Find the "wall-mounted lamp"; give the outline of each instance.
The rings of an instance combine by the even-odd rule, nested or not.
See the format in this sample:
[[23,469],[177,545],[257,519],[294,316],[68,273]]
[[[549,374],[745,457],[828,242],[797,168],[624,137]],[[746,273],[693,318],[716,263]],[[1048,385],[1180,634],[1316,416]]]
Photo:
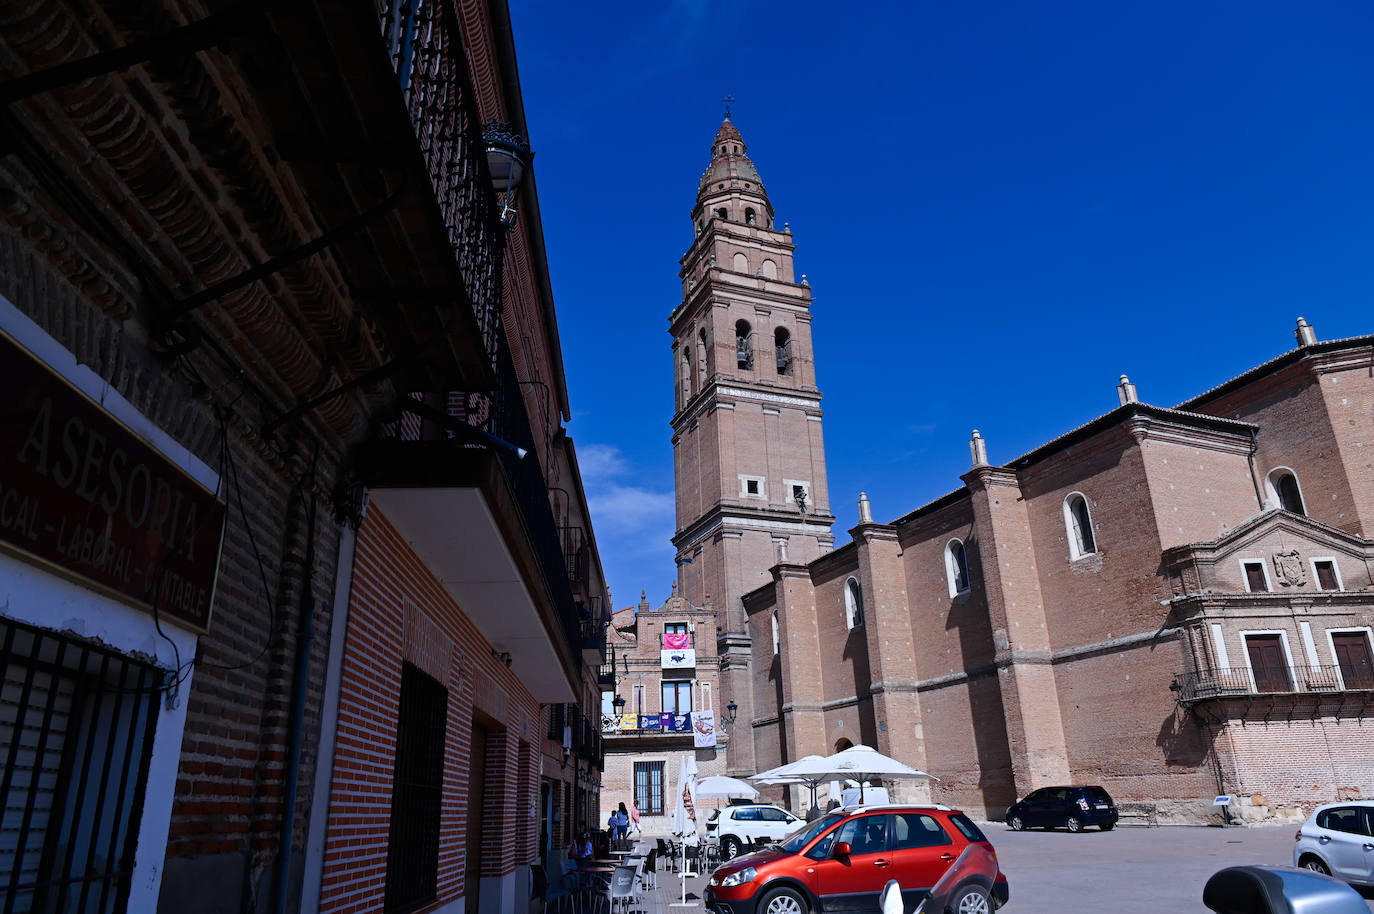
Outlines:
[[491,651],[491,656],[496,659],[507,667],[511,667],[513,662],[513,656],[510,652],[502,651],[492,648]]
[[732,699],[726,706],[721,719],[721,725],[722,729],[727,731],[736,721],[739,706],[735,700]]
[[488,166],[501,224],[508,230],[513,229],[516,223],[519,192],[533,155],[529,146],[519,134],[515,133],[509,124],[499,121],[494,121],[485,126],[483,134]]
[[623,713],[623,709],[626,704],[626,700],[622,695],[616,694],[612,702],[617,718]]

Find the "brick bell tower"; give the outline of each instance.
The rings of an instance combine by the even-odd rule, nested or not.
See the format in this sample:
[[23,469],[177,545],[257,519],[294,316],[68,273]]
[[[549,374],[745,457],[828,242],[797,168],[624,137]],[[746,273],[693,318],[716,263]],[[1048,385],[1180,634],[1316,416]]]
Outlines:
[[675,386],[673,430],[679,591],[692,604],[714,606],[717,619],[717,645],[721,660],[721,688],[714,704],[719,718],[730,699],[739,703],[738,718],[730,730],[727,764],[732,775],[755,772],[749,638],[741,596],[771,581],[768,569],[780,561],[807,563],[833,547],[820,406],[813,361],[809,285],[795,281],[792,232],[775,226],[774,209],[739,132],[727,114],[711,146],[711,162],[702,177],[692,212],[695,240],[681,260],[682,302],[670,315]]

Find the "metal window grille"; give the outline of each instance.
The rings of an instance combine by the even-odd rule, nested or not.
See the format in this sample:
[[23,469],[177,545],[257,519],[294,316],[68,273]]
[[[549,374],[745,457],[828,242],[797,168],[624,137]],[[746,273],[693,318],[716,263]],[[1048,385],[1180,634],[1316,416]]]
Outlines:
[[126,910],[164,670],[109,650],[9,620],[0,620],[0,801],[0,909],[7,914],[32,911],[121,912]]
[[664,762],[636,762],[634,766],[635,782],[635,804],[643,815],[665,815],[663,782]]
[[436,896],[448,690],[413,664],[404,663],[402,673],[384,905],[386,912],[412,911],[434,901]]

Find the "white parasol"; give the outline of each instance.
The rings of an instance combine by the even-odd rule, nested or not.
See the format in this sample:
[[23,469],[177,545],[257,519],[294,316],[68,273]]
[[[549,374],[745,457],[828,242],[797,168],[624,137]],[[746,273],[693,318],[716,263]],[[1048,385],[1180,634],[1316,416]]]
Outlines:
[[700,798],[738,798],[756,800],[759,796],[759,791],[743,781],[733,778],[717,775],[702,778],[696,785],[695,793]]
[[799,759],[790,775],[795,776],[813,776],[820,780],[851,779],[859,783],[861,803],[864,783],[869,780],[923,779],[938,780],[935,776],[882,754],[867,745],[856,745],[820,760],[809,762]]

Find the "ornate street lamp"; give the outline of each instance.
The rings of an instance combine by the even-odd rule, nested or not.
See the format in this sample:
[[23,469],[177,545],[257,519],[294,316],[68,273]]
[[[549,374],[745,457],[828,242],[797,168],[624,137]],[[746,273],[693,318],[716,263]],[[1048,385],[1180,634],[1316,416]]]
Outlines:
[[485,126],[483,136],[488,166],[501,223],[508,231],[516,225],[519,192],[533,155],[528,143],[505,122],[494,121]]

